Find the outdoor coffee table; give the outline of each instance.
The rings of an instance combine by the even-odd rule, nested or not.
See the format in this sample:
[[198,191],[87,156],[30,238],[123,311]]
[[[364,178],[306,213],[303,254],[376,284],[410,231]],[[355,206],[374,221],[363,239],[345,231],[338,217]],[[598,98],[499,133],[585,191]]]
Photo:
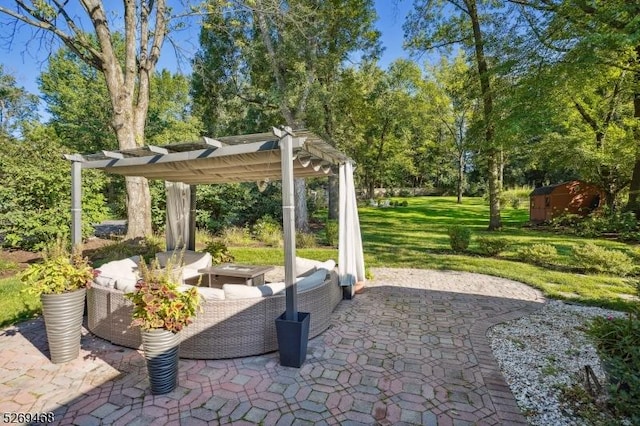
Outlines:
[[266,266],[244,265],[226,263],[197,270],[199,274],[207,275],[208,279],[205,284],[204,280],[202,285],[207,285],[210,287],[219,287],[225,283],[243,284],[251,286],[257,286],[265,283],[264,274],[269,271],[275,268],[272,266]]

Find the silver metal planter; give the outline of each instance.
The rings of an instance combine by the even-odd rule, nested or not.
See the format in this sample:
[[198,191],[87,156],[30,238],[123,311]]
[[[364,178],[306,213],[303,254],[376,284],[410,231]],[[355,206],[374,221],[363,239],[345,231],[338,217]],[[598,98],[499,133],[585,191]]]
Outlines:
[[165,394],[174,390],[177,387],[179,339],[178,335],[163,329],[155,329],[147,331],[142,331],[142,339],[143,347],[152,394],[157,395]]
[[83,288],[72,292],[59,294],[42,294],[41,299],[44,319],[50,353],[51,361],[56,364],[63,363],[74,360],[79,356],[82,324],[83,318],[86,289]]

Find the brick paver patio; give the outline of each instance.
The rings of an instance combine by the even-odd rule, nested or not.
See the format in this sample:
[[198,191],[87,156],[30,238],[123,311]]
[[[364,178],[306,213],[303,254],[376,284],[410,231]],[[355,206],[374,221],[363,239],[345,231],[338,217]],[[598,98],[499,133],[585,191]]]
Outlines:
[[526,424],[491,352],[486,336],[487,329],[495,324],[519,317],[538,309],[543,301],[539,293],[521,284],[482,275],[428,271],[415,274],[414,279],[394,281],[393,274],[382,274],[352,301],[343,301],[334,313],[332,325],[324,334],[310,341],[307,360],[301,369],[280,367],[277,353],[239,359],[203,361],[180,360],[179,388],[166,396],[150,395],[143,356],[137,351],[115,346],[84,333],[80,358],[62,365],[50,364],[42,319],[25,322],[0,331],[0,413],[55,413],[55,424],[100,425],[146,425],[253,424],[276,425],[306,424],[419,425]]

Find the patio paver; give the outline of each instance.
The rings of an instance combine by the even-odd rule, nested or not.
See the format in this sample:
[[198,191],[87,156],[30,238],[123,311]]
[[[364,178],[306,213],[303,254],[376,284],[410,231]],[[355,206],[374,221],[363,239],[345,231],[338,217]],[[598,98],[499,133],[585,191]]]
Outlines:
[[427,425],[504,424],[526,424],[491,352],[486,333],[492,325],[523,316],[541,307],[543,300],[540,293],[520,283],[482,275],[453,272],[379,269],[373,268],[375,278],[355,300],[341,302],[333,316],[331,327],[322,335],[310,341],[307,360],[300,369],[279,366],[278,353],[228,360],[180,360],[179,388],[167,395],[150,395],[144,360],[140,352],[112,345],[83,331],[81,356],[74,361],[60,365],[50,364],[42,319],[31,320],[0,331],[0,412],[55,412],[55,424],[113,424],[140,425],[163,424],[293,424],[360,425],[423,424]]

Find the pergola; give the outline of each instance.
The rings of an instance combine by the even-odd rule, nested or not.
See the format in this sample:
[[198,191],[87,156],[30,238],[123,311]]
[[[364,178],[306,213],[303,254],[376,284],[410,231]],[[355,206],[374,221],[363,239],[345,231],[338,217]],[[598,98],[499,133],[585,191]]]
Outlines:
[[182,220],[188,222],[182,243],[191,249],[195,248],[195,185],[204,184],[256,181],[260,184],[272,180],[282,180],[283,219],[285,262],[286,306],[286,319],[293,320],[297,318],[297,302],[295,260],[294,192],[292,179],[340,174],[339,260],[338,265],[341,285],[353,288],[354,283],[365,280],[361,238],[353,180],[353,161],[312,132],[281,127],[273,128],[273,132],[222,137],[214,139],[206,138],[196,142],[171,144],[162,146],[145,146],[130,150],[108,151],[87,155],[73,154],[65,157],[72,162],[72,241],[74,245],[81,242],[81,169],[99,169],[106,172],[126,176],[140,176],[168,181],[168,198],[173,184],[179,186],[175,194],[180,194],[180,184],[190,195],[185,214],[181,215]]

